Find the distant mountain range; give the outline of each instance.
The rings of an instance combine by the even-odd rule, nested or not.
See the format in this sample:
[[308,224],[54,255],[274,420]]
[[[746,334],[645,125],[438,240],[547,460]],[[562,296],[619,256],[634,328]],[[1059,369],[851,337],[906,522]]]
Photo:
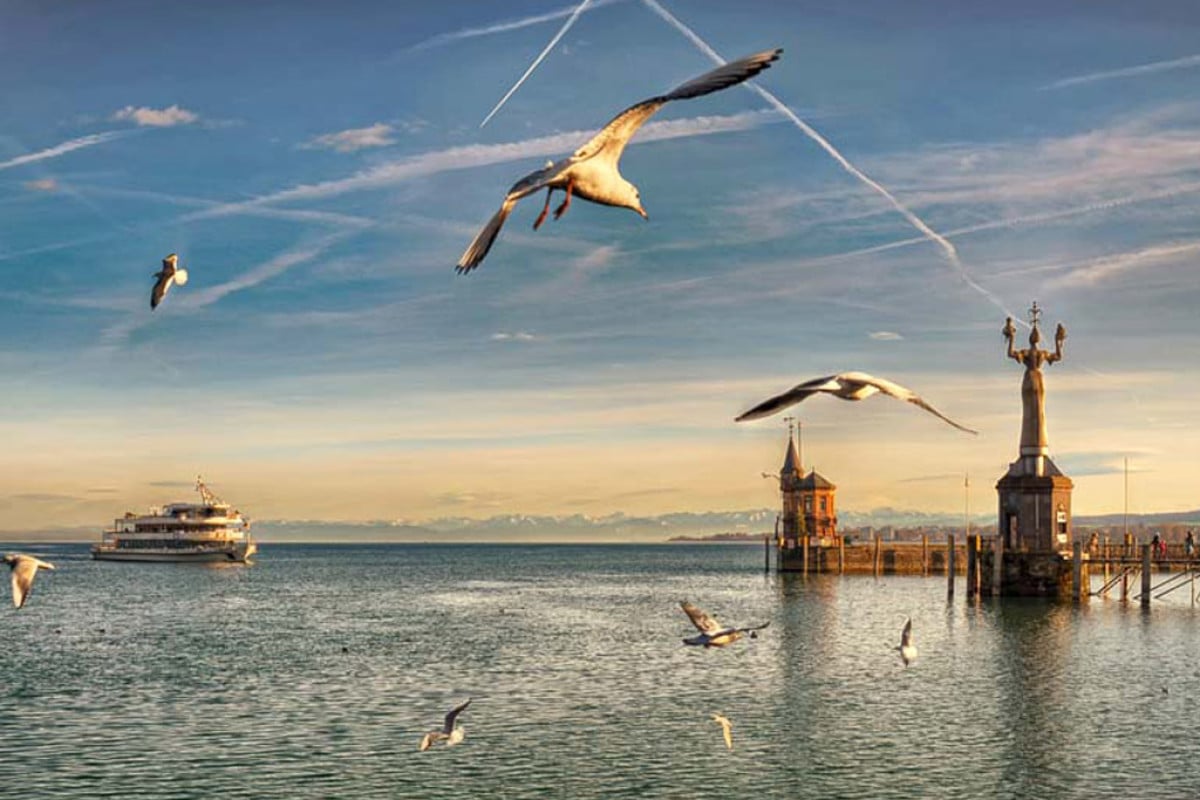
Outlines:
[[[660,543],[675,537],[710,537],[716,534],[759,534],[773,531],[777,510],[763,508],[754,510],[698,513],[681,512],[652,516],[629,516],[619,512],[603,516],[571,515],[503,515],[482,519],[448,517],[425,521],[382,520],[358,522],[311,520],[254,520],[254,535],[263,542],[460,542],[501,541],[601,543],[608,542]],[[839,528],[930,527],[958,527],[964,522],[961,514],[924,512],[883,507],[866,512],[844,511],[839,515]],[[2,531],[0,538],[12,541],[89,541],[97,538],[94,527],[29,531]],[[1130,526],[1152,526],[1172,523],[1200,525],[1200,510],[1129,515]],[[1120,525],[1124,520],[1123,513],[1074,517],[1075,525]],[[972,526],[983,526],[995,523],[994,511],[971,515]]]

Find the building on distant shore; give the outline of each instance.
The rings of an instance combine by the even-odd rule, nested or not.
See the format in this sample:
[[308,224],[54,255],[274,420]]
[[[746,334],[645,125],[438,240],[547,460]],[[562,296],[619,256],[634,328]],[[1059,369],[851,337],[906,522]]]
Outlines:
[[784,461],[779,474],[779,484],[782,497],[782,510],[776,544],[783,549],[794,549],[800,546],[801,537],[807,535],[814,544],[818,542],[827,546],[837,539],[836,486],[814,470],[805,474],[791,419],[788,418],[788,437]]

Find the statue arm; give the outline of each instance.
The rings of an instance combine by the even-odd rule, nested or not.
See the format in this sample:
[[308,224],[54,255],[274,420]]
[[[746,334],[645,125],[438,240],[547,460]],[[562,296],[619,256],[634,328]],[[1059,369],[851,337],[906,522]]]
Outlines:
[[1062,359],[1063,355],[1063,347],[1067,334],[1065,327],[1060,322],[1056,328],[1055,341],[1055,350],[1053,354],[1047,353],[1046,358],[1046,363],[1053,363]]
[[1007,342],[1007,356],[1015,360],[1020,361],[1024,360],[1024,352],[1014,350],[1015,328],[1012,317],[1007,317],[1005,327],[1001,331]]

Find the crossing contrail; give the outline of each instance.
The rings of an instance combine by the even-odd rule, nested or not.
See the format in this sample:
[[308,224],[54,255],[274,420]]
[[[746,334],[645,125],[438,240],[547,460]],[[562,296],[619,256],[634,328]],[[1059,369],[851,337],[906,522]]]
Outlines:
[[581,14],[591,2],[591,0],[582,0],[555,35],[518,80],[487,115],[478,127],[483,128],[487,123],[500,109],[505,103],[520,87],[545,58],[572,26]]
[[[1008,315],[1013,316],[999,298],[972,278],[963,265],[955,247],[948,239],[934,230],[879,183],[864,173],[843,156],[827,139],[797,116],[791,109],[774,95],[753,82],[746,82],[745,86],[759,95],[829,154],[846,171],[886,199],[890,205],[926,238],[938,245],[965,283]],[[718,65],[727,62],[696,33],[673,15],[656,0],[643,0],[644,4],[693,43],[698,49]]]

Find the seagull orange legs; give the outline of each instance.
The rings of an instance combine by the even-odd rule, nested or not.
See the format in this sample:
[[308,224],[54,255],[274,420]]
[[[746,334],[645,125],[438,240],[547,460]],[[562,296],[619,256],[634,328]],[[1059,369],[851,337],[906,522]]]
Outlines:
[[[573,189],[573,179],[569,179],[565,190],[566,196],[564,201],[556,209],[554,213],[554,217],[556,220],[561,217],[570,206]],[[547,197],[547,206],[550,199]]]

